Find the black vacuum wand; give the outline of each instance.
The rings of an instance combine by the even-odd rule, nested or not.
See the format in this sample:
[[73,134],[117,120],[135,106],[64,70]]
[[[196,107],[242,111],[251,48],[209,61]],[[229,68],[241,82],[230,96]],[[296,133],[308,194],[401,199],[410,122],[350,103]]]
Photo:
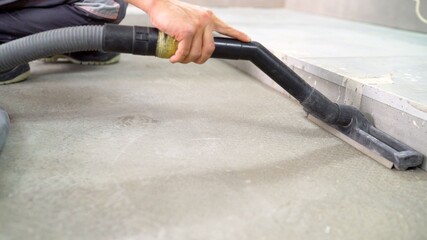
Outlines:
[[[424,156],[420,153],[403,143],[378,129],[356,108],[348,105],[341,105],[333,102],[307,83],[279,59],[258,42],[245,43],[234,39],[215,37],[215,49],[212,58],[250,61],[266,74],[302,104],[305,111],[331,126],[338,131],[376,154],[381,156],[391,162],[397,169],[402,170],[418,166],[423,162]],[[89,50],[102,50],[108,52],[114,52],[153,56],[168,58],[172,56],[177,49],[177,42],[172,38],[154,28],[146,27],[112,25],[108,24],[103,26],[94,26],[76,27],[54,30],[37,34],[10,42],[0,46],[0,71],[5,70],[36,59],[62,53]]]

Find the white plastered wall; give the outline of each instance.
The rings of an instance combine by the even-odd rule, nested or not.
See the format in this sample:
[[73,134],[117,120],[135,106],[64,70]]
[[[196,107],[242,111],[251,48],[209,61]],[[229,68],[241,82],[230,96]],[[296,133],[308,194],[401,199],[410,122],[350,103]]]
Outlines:
[[330,16],[346,19],[377,24],[402,29],[427,33],[427,24],[422,22],[415,12],[417,1],[420,3],[419,12],[427,19],[427,0],[360,0],[355,1],[341,0],[284,0],[285,8],[312,13]]

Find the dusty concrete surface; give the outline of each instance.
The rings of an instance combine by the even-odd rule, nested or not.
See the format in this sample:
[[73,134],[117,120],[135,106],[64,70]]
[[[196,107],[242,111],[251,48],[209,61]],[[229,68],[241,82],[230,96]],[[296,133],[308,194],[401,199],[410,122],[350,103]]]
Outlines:
[[32,64],[32,78],[24,83],[0,87],[0,103],[11,115],[11,134],[0,160],[0,239],[427,239],[427,174],[421,170],[399,172],[386,169],[306,120],[300,106],[222,62],[212,61],[203,66],[170,64],[165,60],[124,55],[121,64],[105,67],[92,67],[61,64],[46,65],[39,63]]

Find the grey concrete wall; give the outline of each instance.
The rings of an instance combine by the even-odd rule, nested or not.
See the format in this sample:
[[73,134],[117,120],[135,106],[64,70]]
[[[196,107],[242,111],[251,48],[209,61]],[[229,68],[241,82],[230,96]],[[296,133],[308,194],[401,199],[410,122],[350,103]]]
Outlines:
[[273,8],[282,7],[285,5],[284,4],[283,0],[271,0],[267,1],[251,0],[216,0],[217,1],[211,0],[185,0],[185,2],[187,2],[203,6],[216,7],[254,7],[269,8]]
[[[372,23],[392,27],[409,30],[423,32],[427,32],[427,25],[418,19],[415,13],[415,6],[416,2],[413,0],[358,0],[356,1],[340,0],[284,0],[285,7],[289,9],[319,14],[352,20]],[[427,19],[427,0],[421,0],[421,12]]]

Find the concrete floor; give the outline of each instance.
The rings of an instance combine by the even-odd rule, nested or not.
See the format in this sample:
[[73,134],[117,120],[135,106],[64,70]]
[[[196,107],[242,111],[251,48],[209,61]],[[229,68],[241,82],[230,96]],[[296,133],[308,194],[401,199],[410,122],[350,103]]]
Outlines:
[[23,83],[0,87],[0,103],[11,115],[11,134],[0,160],[0,239],[299,239],[427,239],[427,174],[420,169],[403,172],[389,170],[307,121],[300,106],[254,79],[219,61],[211,60],[204,66],[171,64],[166,60],[125,55],[120,64],[104,67],[33,63],[31,79]]

